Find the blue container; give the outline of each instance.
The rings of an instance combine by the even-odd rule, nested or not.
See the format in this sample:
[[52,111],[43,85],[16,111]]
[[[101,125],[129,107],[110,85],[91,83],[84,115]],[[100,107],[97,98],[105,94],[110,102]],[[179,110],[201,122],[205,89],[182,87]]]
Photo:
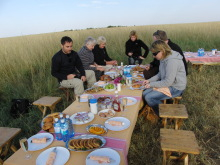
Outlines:
[[72,121],[69,116],[70,115],[66,115],[66,121],[68,125],[68,130],[69,138],[75,137],[74,136],[75,134],[73,126]]
[[62,140],[61,127],[60,123],[58,118],[55,118],[54,128],[55,134],[56,141],[57,140]]
[[64,142],[68,141],[69,137],[68,128],[68,124],[69,123],[65,122],[65,119],[61,119],[61,130],[62,138]]
[[203,48],[199,48],[198,51],[198,56],[200,56],[200,57],[205,55],[204,49]]

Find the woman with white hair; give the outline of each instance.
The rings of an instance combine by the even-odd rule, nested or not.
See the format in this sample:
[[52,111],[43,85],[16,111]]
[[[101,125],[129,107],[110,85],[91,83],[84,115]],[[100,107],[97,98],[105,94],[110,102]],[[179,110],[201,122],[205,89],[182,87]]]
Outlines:
[[85,70],[92,70],[94,71],[96,76],[96,80],[98,81],[100,76],[103,74],[104,68],[101,66],[97,65],[94,61],[94,55],[92,51],[93,50],[95,45],[96,45],[96,40],[94,38],[90,37],[88,37],[85,41],[84,46],[79,50],[78,54],[82,62],[83,66]]
[[106,38],[102,36],[100,36],[99,38],[98,36],[97,43],[92,51],[94,55],[94,59],[95,63],[104,67],[106,71],[107,70],[109,69],[113,66],[111,65],[116,65],[117,63],[117,61],[115,60],[113,60],[109,57],[105,47],[106,45]]

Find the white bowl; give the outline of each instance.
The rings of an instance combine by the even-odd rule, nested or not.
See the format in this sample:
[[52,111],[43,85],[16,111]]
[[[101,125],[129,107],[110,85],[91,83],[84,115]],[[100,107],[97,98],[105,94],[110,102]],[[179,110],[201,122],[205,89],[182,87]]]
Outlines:
[[116,89],[115,83],[114,85],[113,83],[114,87],[113,89],[105,89],[105,86],[109,85],[107,83],[104,87],[104,90],[110,92],[117,90]]

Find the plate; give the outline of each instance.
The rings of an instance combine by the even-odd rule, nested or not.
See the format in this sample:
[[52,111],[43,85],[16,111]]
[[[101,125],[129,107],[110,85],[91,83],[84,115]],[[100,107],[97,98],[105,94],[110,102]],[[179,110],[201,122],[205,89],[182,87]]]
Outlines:
[[[78,112],[74,114],[69,118],[72,120],[72,124],[79,125],[85,124],[91,122],[94,118],[94,114],[90,112]],[[78,113],[88,113],[89,119],[84,121],[85,122],[81,121],[78,121],[75,119],[74,118],[77,114]]]
[[[80,102],[88,102],[88,98],[90,96],[91,96],[93,100],[94,96],[90,94],[82,94],[80,97]],[[84,97],[88,97],[87,98],[82,98],[82,96]]]
[[[35,135],[34,135],[29,138],[28,138],[27,142],[28,140],[28,151],[36,151],[44,148],[48,146],[53,142],[54,138],[52,134],[48,133],[39,133]],[[31,143],[31,140],[34,138],[44,138],[44,137],[48,139],[51,139],[49,140],[45,143],[44,144],[40,143]]]
[[[92,124],[86,127],[87,132],[92,133],[90,134],[101,135],[106,134],[108,132],[107,128],[100,124]],[[90,127],[98,127],[104,129],[105,132],[101,134],[99,134],[93,133],[89,131]]]
[[106,72],[103,74],[108,75],[113,79],[114,79],[114,77],[118,76],[115,74],[117,74],[115,70],[115,72],[113,71],[109,71],[111,72]]
[[101,137],[103,136],[93,135],[86,134],[84,135],[75,136],[67,141],[65,145],[66,147],[67,148],[72,151],[80,152],[91,151],[96,149],[98,148],[95,148],[87,150],[77,150],[69,148],[69,146],[68,145],[70,140],[75,139],[86,139],[97,138],[101,140],[102,142],[102,144],[99,148],[103,147],[106,143],[106,142],[105,138]]
[[[99,111],[98,116],[99,114],[99,117],[104,118],[106,119],[111,118],[116,115],[115,114],[116,112],[114,110],[109,109],[106,109]],[[101,113],[106,113],[107,111],[107,114],[109,110],[111,110],[111,111],[113,114],[113,116],[110,116],[110,115],[106,117],[104,117],[100,116],[100,112]]]
[[96,86],[98,86],[102,87],[106,85],[106,82],[104,81],[99,81],[93,84]]
[[[128,102],[127,105],[128,106],[133,105],[137,103],[137,99],[133,97],[126,97],[128,100],[132,100],[132,102]],[[123,97],[119,99],[120,103],[122,103],[122,99],[125,98]]]
[[138,87],[140,88],[135,88],[131,86],[130,89],[133,90],[143,90],[144,88],[144,86]]
[[[108,119],[105,123],[105,127],[110,130],[115,131],[121,131],[126,129],[130,126],[130,122],[127,118],[123,117],[115,117]],[[124,123],[124,125],[120,126],[113,126],[107,123],[109,121],[119,121]]]
[[56,153],[56,158],[53,164],[54,165],[64,165],[68,160],[70,156],[70,153],[66,148],[62,147],[54,147],[50,148],[46,150],[41,153],[40,154],[37,158],[36,161],[36,165],[45,165],[48,158],[51,152],[54,148],[56,148],[57,154]]
[[[142,74],[138,74],[134,76],[134,78],[139,79],[144,78],[144,75]],[[139,76],[139,77],[138,78],[138,76]]]
[[102,149],[98,149],[92,152],[87,156],[86,161],[86,165],[101,165],[96,161],[88,159],[91,157],[89,156],[107,156],[109,157],[111,162],[106,164],[107,163],[101,163],[101,164],[102,165],[119,165],[120,163],[120,156],[117,151],[114,150],[109,148],[100,148]]

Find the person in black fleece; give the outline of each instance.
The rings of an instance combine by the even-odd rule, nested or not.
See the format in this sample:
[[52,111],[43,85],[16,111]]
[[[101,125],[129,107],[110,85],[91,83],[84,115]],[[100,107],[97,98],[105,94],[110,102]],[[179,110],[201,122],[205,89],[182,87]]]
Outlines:
[[61,86],[68,88],[74,88],[74,91],[76,95],[81,95],[84,91],[83,82],[87,81],[88,85],[88,87],[90,87],[96,82],[95,75],[94,71],[86,70],[84,70],[82,63],[77,53],[78,52],[73,51],[72,48],[73,43],[71,38],[67,36],[63,36],[61,40],[61,47],[62,49],[55,54],[52,58],[52,65],[51,72],[52,76],[56,77]]
[[98,36],[97,43],[92,51],[94,55],[94,59],[95,63],[102,66],[111,65],[116,65],[117,63],[117,61],[115,60],[113,60],[109,57],[107,52],[106,49],[105,44],[106,46],[106,38],[102,36],[100,36],[99,38]]
[[[180,53],[182,55],[183,59],[182,59],[183,61],[186,73],[187,76],[188,74],[188,70],[186,60],[184,55],[181,49],[178,45],[174,43],[169,39],[168,38],[165,31],[159,30],[157,30],[157,31],[153,33],[153,39],[154,41],[158,40],[162,40],[168,44],[172,50],[173,50]],[[160,64],[159,60],[158,60],[154,58],[154,59],[150,64],[146,65],[146,68],[143,73],[146,80],[149,79],[155,75],[159,72],[159,66]]]
[[[144,59],[146,58],[149,52],[149,48],[148,47],[142,40],[138,39],[138,37],[136,31],[132,30],[134,31],[131,31],[129,36],[129,40],[126,42],[125,47],[126,48],[125,53],[129,58],[128,57],[129,65],[134,65],[137,60],[139,64],[141,64],[143,60]],[[145,51],[144,55],[142,55],[142,51],[141,49],[142,47]]]

